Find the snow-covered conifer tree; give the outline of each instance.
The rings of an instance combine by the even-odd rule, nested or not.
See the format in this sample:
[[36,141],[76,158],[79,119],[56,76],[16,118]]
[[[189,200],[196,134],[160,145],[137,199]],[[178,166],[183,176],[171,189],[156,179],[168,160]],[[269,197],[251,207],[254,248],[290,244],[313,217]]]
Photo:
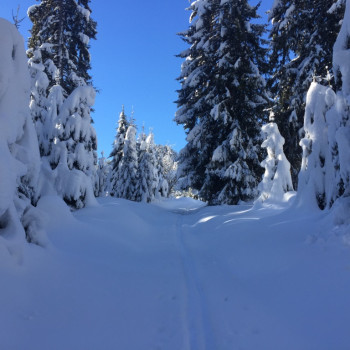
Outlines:
[[[350,143],[350,119],[349,114],[350,106],[349,102],[350,90],[350,66],[349,62],[350,52],[349,42],[350,34],[350,1],[347,0],[345,16],[333,50],[333,64],[338,91],[336,93],[330,88],[326,88],[315,82],[311,86],[307,98],[304,127],[305,131],[305,138],[300,141],[303,148],[303,161],[299,179],[298,203],[310,205],[311,202],[322,209],[331,207],[340,198],[344,199],[350,196],[350,157],[349,153]],[[335,8],[342,2],[338,1]]]
[[323,86],[315,82],[312,83],[307,95],[304,123],[305,137],[300,141],[303,151],[302,164],[299,176],[298,194],[299,200],[308,206],[317,206],[324,209],[329,201],[329,187],[330,183],[325,179],[328,177],[333,177],[333,170],[329,163],[331,157],[328,139],[328,127],[326,121],[326,114],[329,109],[329,104],[333,104],[335,95],[332,89]]
[[[56,190],[72,208],[80,208],[86,205],[91,194],[96,179],[95,168],[97,161],[97,141],[90,114],[95,94],[88,71],[90,69],[89,40],[95,38],[96,32],[96,24],[90,16],[89,0],[42,0],[39,4],[31,6],[28,10],[29,17],[33,23],[28,53],[31,61],[40,58],[44,68],[42,72],[46,74],[49,81],[46,92],[47,102],[46,111],[38,106],[33,106],[32,111],[42,110],[39,127],[42,131],[39,137],[44,167],[47,163],[52,170],[49,176]],[[35,94],[36,89],[32,87],[32,105],[37,105]],[[73,177],[75,181],[66,182],[69,177]]]
[[110,190],[110,196],[114,196],[118,190],[117,187],[117,180],[119,176],[118,172],[119,170],[120,163],[122,159],[123,155],[124,144],[127,130],[128,130],[129,124],[127,117],[124,110],[124,105],[121,112],[119,116],[118,125],[117,131],[112,151],[109,157],[112,157],[111,163]]
[[98,192],[98,197],[102,197],[106,196],[109,192],[109,185],[110,183],[109,178],[111,174],[111,167],[109,162],[107,162],[105,156],[104,158],[104,153],[102,150],[98,163],[97,175],[97,179],[98,185],[97,184]]
[[151,132],[146,139],[141,136],[140,140],[138,164],[138,173],[137,177],[138,183],[136,189],[136,201],[150,202],[154,200],[156,192],[159,182],[157,164],[157,160],[155,152],[154,139],[153,133]]
[[[191,12],[190,20],[191,24],[188,30],[179,34],[182,38],[189,46],[189,48],[180,53],[179,57],[185,59],[181,68],[181,74],[178,79],[181,83],[181,88],[178,92],[178,110],[176,113],[175,121],[183,126],[187,134],[187,144],[179,153],[178,180],[180,189],[185,189],[190,187],[198,190],[202,187],[204,179],[206,166],[209,162],[212,151],[215,147],[212,143],[215,130],[215,123],[210,117],[211,106],[209,102],[209,82],[213,80],[214,75],[213,68],[215,65],[215,58],[214,53],[218,47],[218,43],[214,41],[213,28],[216,11],[219,1],[217,0],[199,0],[192,2],[189,8]],[[207,124],[207,128],[202,126]]]
[[1,160],[0,175],[0,240],[10,249],[18,249],[18,245],[25,241],[41,244],[45,244],[45,238],[38,214],[33,206],[38,201],[38,177],[40,166],[39,147],[29,108],[30,88],[30,79],[27,65],[23,39],[18,32],[15,26],[0,18],[0,145],[0,156]]
[[332,162],[334,169],[334,185],[330,204],[338,198],[350,196],[350,130],[350,72],[350,47],[349,43],[350,37],[350,1],[346,0],[346,10],[339,35],[334,46],[333,58],[335,74],[337,85],[342,87],[337,94],[337,98],[333,107],[329,112],[327,116],[327,120],[329,127],[329,142],[332,155]]
[[211,84],[211,108],[210,115],[215,124],[215,132],[212,143],[216,144],[206,169],[206,175],[204,184],[199,195],[211,204],[228,203],[226,204],[235,204],[239,201],[253,199],[257,193],[257,186],[260,180],[261,172],[259,156],[261,143],[259,121],[266,120],[267,95],[265,89],[265,81],[261,74],[265,72],[267,67],[265,59],[266,51],[262,46],[262,36],[265,30],[264,26],[251,23],[252,19],[258,18],[257,7],[252,7],[245,1],[227,1],[219,3],[216,35],[220,45],[215,54],[216,59],[215,76]]
[[72,207],[78,209],[83,207],[87,204],[93,202],[94,192],[95,174],[97,139],[95,131],[91,124],[90,112],[95,100],[95,91],[93,87],[89,86],[82,86],[76,88],[68,97],[64,102],[60,110],[57,121],[57,138],[58,140],[56,150],[59,150],[58,163],[56,169],[56,187],[63,196],[64,200]]
[[265,168],[265,172],[263,178],[258,187],[260,194],[258,201],[262,202],[267,200],[277,202],[282,201],[285,193],[289,191],[293,191],[293,188],[290,169],[290,164],[286,158],[283,149],[284,139],[280,134],[277,124],[273,120],[272,116],[270,114],[270,123],[266,124],[262,127],[262,133],[265,135],[265,139],[261,146],[267,150],[267,158],[260,165]]
[[47,116],[48,100],[47,102],[48,92],[49,80],[45,71],[45,67],[42,60],[41,50],[38,49],[34,50],[29,48],[28,53],[31,57],[28,62],[30,71],[31,81],[31,95],[30,108],[37,134],[39,143],[39,147],[41,156],[47,155],[49,152],[48,148],[49,144],[47,134],[45,133],[45,129],[47,121]]
[[114,188],[116,197],[123,198],[130,200],[136,200],[136,189],[138,181],[137,177],[138,173],[138,160],[136,142],[136,128],[132,123],[128,128],[126,134],[123,150],[123,155],[118,168],[117,177],[115,180],[115,186]]
[[155,147],[158,166],[163,178],[166,180],[167,184],[168,191],[167,196],[173,191],[176,185],[177,181],[177,176],[176,178],[177,170],[177,153],[173,150],[171,146],[167,145],[156,145]]
[[263,25],[251,24],[252,19],[257,18],[257,7],[252,7],[245,1],[197,1],[192,4],[193,18],[198,18],[183,35],[191,47],[180,55],[187,58],[182,67],[181,82],[183,87],[179,92],[178,111],[175,119],[177,123],[183,124],[188,133],[187,138],[188,143],[179,155],[178,180],[185,185],[200,190],[200,196],[211,204],[226,203],[232,204],[242,200],[252,199],[257,193],[256,189],[261,173],[259,158],[260,132],[258,121],[266,119],[265,110],[268,100],[265,88],[265,82],[261,75],[268,68],[265,61],[266,51],[262,46],[262,35],[265,29]]
[[306,95],[312,81],[316,80],[323,86],[333,85],[332,52],[333,46],[340,28],[340,23],[344,10],[344,5],[334,6],[337,0],[312,0],[308,1],[298,0],[275,0],[273,7],[270,12],[269,18],[272,22],[272,28],[270,33],[271,49],[270,61],[272,76],[269,82],[273,93],[276,97],[274,109],[276,120],[282,135],[286,139],[285,149],[286,155],[292,166],[292,177],[294,185],[297,186],[297,176],[301,166],[301,151],[299,142],[303,135],[302,129],[305,109]]
[[63,89],[66,98],[78,86],[83,86],[87,84],[91,84],[91,78],[88,72],[90,68],[89,40],[96,38],[96,24],[90,16],[91,10],[89,7],[90,0],[41,0],[39,4],[31,6],[28,10],[28,15],[33,24],[28,44],[29,48],[33,50],[28,52],[30,57],[36,50],[40,50],[42,57],[50,83],[49,87],[56,85],[60,85]]

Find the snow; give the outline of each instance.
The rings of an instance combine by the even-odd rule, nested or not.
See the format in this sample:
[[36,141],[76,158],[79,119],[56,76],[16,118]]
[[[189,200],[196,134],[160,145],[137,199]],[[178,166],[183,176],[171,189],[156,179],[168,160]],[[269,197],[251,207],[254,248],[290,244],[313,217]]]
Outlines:
[[[279,131],[277,124],[273,122],[271,122],[262,126],[262,132],[265,136],[265,140],[262,144],[262,148],[266,148],[268,156],[260,165],[266,169],[262,180],[258,187],[260,195],[257,201],[279,202],[284,200],[285,193],[293,190],[290,168],[290,164],[287,159],[282,148],[285,142]],[[273,113],[269,118],[273,118]]]
[[350,34],[350,2],[347,0],[346,3],[346,8],[340,32],[334,45],[333,52],[333,63],[335,72],[340,71],[342,76],[342,89],[345,95],[350,95],[350,69],[348,64],[350,57],[350,51],[348,48],[348,42]]
[[84,16],[86,21],[89,21],[90,19],[91,12],[87,9],[86,9],[83,7],[79,5],[78,4],[77,8],[80,13]]
[[[29,109],[30,87],[30,80],[23,40],[14,25],[0,18],[0,146],[0,237],[1,251],[5,247],[5,254],[16,256],[19,262],[21,258],[21,250],[26,238],[32,242],[40,244],[40,237],[44,236],[40,224],[39,219],[31,205],[37,198],[36,189],[40,165],[38,144]],[[38,231],[37,235],[33,230]]]
[[43,197],[38,206],[45,218],[50,244],[46,249],[27,244],[21,265],[12,257],[1,253],[0,276],[2,283],[0,297],[3,301],[0,316],[1,347],[5,349],[67,350],[100,348],[102,343],[104,349],[185,349],[310,350],[346,349],[350,342],[349,265],[349,232],[339,227],[334,230],[331,213],[326,217],[318,211],[287,210],[287,206],[253,208],[249,205],[206,207],[204,203],[187,198],[172,199],[150,204],[130,202],[122,199],[108,198],[99,199],[100,207],[82,209],[72,214],[59,197]]

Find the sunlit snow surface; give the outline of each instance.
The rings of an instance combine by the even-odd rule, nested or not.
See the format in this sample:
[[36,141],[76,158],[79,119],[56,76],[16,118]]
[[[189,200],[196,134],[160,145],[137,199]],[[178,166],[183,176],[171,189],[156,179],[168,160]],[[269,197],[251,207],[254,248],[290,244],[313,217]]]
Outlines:
[[252,207],[248,205],[209,207],[190,199],[169,200],[150,205],[109,198],[100,199],[100,206],[81,210],[72,215],[56,197],[45,197],[38,206],[46,215],[48,235],[51,244],[45,249],[30,244],[17,253],[18,260],[0,245],[0,297],[1,301],[0,322],[0,348],[11,350],[77,350],[82,349],[129,350],[236,350],[345,350],[350,348],[350,259],[349,230],[333,227],[333,218],[318,211],[305,212],[298,209],[286,209],[289,204]]

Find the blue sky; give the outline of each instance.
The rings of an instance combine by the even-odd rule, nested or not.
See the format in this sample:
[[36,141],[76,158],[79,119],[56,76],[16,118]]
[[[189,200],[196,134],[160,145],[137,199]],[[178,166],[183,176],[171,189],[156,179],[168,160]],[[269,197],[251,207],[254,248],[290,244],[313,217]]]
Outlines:
[[[98,33],[97,40],[91,43],[92,68],[91,74],[95,85],[100,91],[96,98],[95,111],[93,116],[98,137],[98,152],[105,151],[105,155],[109,155],[114,138],[116,125],[121,107],[124,103],[126,112],[129,116],[132,109],[140,131],[143,124],[147,132],[152,127],[156,143],[172,145],[178,152],[185,144],[185,133],[182,127],[177,125],[173,122],[176,106],[173,102],[177,99],[176,91],[180,86],[176,79],[180,73],[181,59],[174,56],[187,47],[176,34],[188,28],[190,11],[184,11],[189,4],[188,0],[154,0],[150,2],[142,0],[127,1],[111,0],[92,0],[91,5],[93,11],[92,16],[98,23]],[[33,0],[1,0],[0,9],[0,16],[11,20],[11,10],[20,5],[20,15],[25,16],[27,8],[37,2]],[[29,35],[30,21],[26,18],[19,29],[26,40]],[[273,0],[263,0],[259,12],[261,16],[272,6]],[[257,0],[253,0],[250,4],[256,4]]]

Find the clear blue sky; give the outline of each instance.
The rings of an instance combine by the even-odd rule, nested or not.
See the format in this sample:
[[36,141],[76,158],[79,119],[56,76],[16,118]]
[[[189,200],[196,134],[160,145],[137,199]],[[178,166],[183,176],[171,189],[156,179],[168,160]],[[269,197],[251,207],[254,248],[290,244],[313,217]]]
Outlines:
[[[103,149],[108,156],[114,139],[116,125],[121,107],[124,103],[128,116],[133,106],[135,112],[134,116],[140,131],[144,123],[146,131],[153,127],[156,143],[163,144],[171,144],[178,152],[185,144],[185,134],[183,128],[173,122],[176,106],[173,102],[177,99],[176,91],[180,86],[176,79],[180,73],[181,59],[174,56],[187,47],[176,34],[188,28],[190,11],[184,11],[189,4],[188,0],[154,0],[150,2],[142,0],[127,1],[113,0],[92,0],[91,5],[93,11],[92,16],[98,23],[98,33],[97,40],[91,42],[92,69],[91,73],[95,85],[100,91],[96,99],[94,118],[96,131],[98,136],[98,148],[99,154]],[[11,10],[20,5],[20,16],[25,16],[28,7],[36,3],[36,0],[0,0],[0,16],[11,21]],[[31,24],[27,17],[19,29],[26,40],[29,35],[28,30]],[[264,13],[272,6],[273,0],[263,0],[259,13],[266,18]],[[252,0],[251,5],[257,4],[257,0]]]

